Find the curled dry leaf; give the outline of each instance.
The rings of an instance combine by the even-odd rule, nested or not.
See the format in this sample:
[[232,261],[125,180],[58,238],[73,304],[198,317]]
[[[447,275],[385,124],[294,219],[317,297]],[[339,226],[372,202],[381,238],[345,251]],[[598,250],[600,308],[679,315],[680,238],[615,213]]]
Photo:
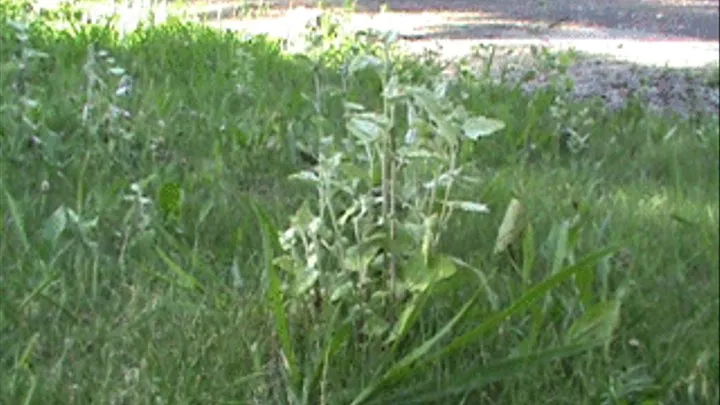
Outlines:
[[517,240],[526,226],[525,209],[521,202],[516,199],[512,199],[509,204],[499,230],[495,245],[494,252],[496,254],[504,251],[513,243]]

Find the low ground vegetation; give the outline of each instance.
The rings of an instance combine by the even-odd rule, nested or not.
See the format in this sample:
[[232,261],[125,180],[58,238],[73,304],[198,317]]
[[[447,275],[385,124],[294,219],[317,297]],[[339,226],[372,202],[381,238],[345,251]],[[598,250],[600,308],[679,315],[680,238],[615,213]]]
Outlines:
[[17,2],[1,0],[0,59],[0,178],[2,189],[0,248],[0,402],[11,404],[565,404],[711,404],[720,400],[718,361],[718,234],[719,152],[717,115],[698,115],[690,119],[652,113],[632,100],[621,111],[605,111],[599,102],[568,101],[566,81],[528,95],[515,84],[493,82],[461,65],[452,78],[431,58],[409,58],[396,53],[388,36],[375,33],[343,34],[328,16],[307,35],[311,47],[302,55],[287,55],[281,43],[262,37],[247,39],[176,20],[121,36],[109,26],[82,24],[69,13],[40,16]]

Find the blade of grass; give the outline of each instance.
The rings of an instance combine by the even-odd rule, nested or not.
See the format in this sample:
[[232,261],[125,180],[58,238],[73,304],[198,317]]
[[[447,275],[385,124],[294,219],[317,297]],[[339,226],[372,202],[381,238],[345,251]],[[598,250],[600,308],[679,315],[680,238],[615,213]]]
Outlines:
[[181,283],[176,283],[183,287],[191,290],[195,290],[203,294],[205,290],[201,283],[194,277],[175,262],[159,247],[156,247],[156,251],[162,260],[168,265],[169,269],[179,277]]
[[563,221],[556,230],[555,235],[555,253],[553,256],[553,260],[551,274],[555,274],[560,271],[568,255],[569,229],[570,224],[566,221]]
[[47,288],[59,279],[59,272],[54,272],[47,275],[45,280],[37,287],[25,298],[17,309],[19,313],[32,301],[37,297],[41,295]]
[[525,286],[531,285],[532,281],[532,271],[534,267],[536,259],[535,242],[532,224],[528,222],[524,235],[522,243],[523,243],[522,254],[523,252],[522,273],[522,279]]
[[342,306],[338,305],[335,309],[332,319],[327,327],[324,340],[325,347],[322,351],[322,356],[315,361],[314,369],[312,373],[306,378],[303,389],[303,404],[313,404],[319,401],[312,401],[313,393],[320,391],[320,404],[323,405],[327,403],[326,395],[324,387],[328,372],[328,365],[329,361],[349,338],[351,334],[350,323],[341,324]]
[[275,248],[274,240],[277,233],[268,217],[262,208],[252,201],[250,206],[255,215],[261,230],[260,234],[263,248],[263,266],[267,281],[266,294],[266,298],[272,312],[275,323],[275,332],[279,340],[282,352],[286,360],[285,364],[292,383],[291,389],[295,390],[302,385],[301,377],[291,339],[288,319],[284,304],[284,295],[282,287],[282,282],[273,263]]
[[355,399],[351,405],[359,405],[365,403],[382,388],[386,388],[398,380],[407,375],[415,370],[413,366],[420,359],[427,355],[431,348],[443,338],[447,336],[466,314],[479,297],[480,293],[479,291],[471,300],[467,302],[455,316],[439,331],[435,335],[413,350],[405,357],[388,370],[382,377],[370,383]]
[[430,295],[434,289],[435,284],[431,283],[429,288],[422,291],[419,295],[415,296],[402,313],[395,329],[386,343],[389,343],[390,338],[394,340],[391,350],[392,353],[398,353],[401,344],[407,336],[412,327],[418,320],[427,302]]
[[[10,211],[10,215],[25,252],[30,251],[30,245],[29,240],[25,231],[24,226],[20,212],[17,205],[11,195],[5,189],[5,194],[8,205]],[[3,217],[2,220],[6,220]]]
[[603,343],[599,340],[581,344],[569,345],[558,348],[548,349],[523,356],[507,358],[499,361],[473,368],[458,376],[453,376],[452,383],[443,383],[442,388],[438,389],[437,382],[433,381],[396,392],[389,396],[380,398],[367,404],[370,405],[390,405],[402,403],[403,405],[436,403],[452,395],[462,395],[481,388],[491,382],[510,377],[519,373],[526,372],[529,367],[535,367],[549,362],[585,352]]
[[572,275],[582,271],[588,271],[594,268],[598,261],[607,255],[618,250],[614,247],[609,247],[590,254],[575,264],[567,267],[531,288],[513,304],[508,308],[498,313],[471,331],[457,338],[450,344],[434,354],[424,359],[418,367],[430,364],[440,359],[444,358],[476,341],[489,332],[496,329],[500,324],[511,316],[526,310],[538,299],[543,296],[549,291],[564,281],[568,280]]

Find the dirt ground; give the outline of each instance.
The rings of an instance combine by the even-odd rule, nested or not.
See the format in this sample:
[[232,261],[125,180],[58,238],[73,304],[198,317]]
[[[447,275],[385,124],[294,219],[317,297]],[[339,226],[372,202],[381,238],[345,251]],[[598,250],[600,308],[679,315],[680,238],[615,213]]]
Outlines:
[[[483,37],[489,34],[483,28],[483,21],[497,19],[524,20],[530,22],[544,22],[551,23],[565,20],[564,24],[618,30],[639,31],[662,38],[664,37],[716,41],[720,38],[718,11],[720,4],[719,0],[524,0],[389,0],[390,9],[397,11],[450,11],[476,14],[474,19],[469,19],[465,27],[434,33],[436,37],[459,39]],[[367,9],[377,9],[379,0],[360,0],[359,7]]]
[[[720,104],[720,92],[705,80],[676,71],[672,75],[664,73],[663,67],[690,68],[706,68],[717,65],[720,54],[718,0],[439,0],[389,0],[389,12],[379,13],[381,0],[358,0],[353,14],[344,27],[352,29],[377,28],[397,31],[406,50],[418,53],[432,48],[440,58],[455,59],[469,55],[478,44],[493,45],[512,51],[507,58],[499,56],[497,66],[509,63],[521,67],[533,61],[527,55],[531,45],[539,45],[554,49],[573,49],[593,57],[572,67],[569,75],[576,84],[574,97],[582,98],[601,96],[610,108],[617,108],[624,104],[628,94],[649,88],[647,101],[650,106],[663,110],[669,109],[684,115],[697,109],[716,113]],[[268,34],[290,39],[303,32],[306,22],[320,13],[314,0],[281,0],[285,3],[276,3],[272,15],[253,18],[234,18],[220,15],[212,24],[225,29]],[[528,91],[546,84],[542,78],[535,83],[528,83]],[[330,6],[341,7],[343,0],[330,0]],[[643,77],[652,85],[640,85]],[[700,94],[693,101],[687,94]]]
[[[464,39],[492,37],[498,33],[498,27],[491,22],[497,20],[510,20],[528,23],[553,23],[561,21],[567,26],[581,26],[612,30],[638,31],[661,38],[712,40],[720,39],[719,16],[720,0],[356,0],[356,10],[363,12],[377,12],[382,4],[387,4],[391,10],[396,12],[457,13],[467,16],[464,26],[436,32],[434,38]],[[318,3],[314,0],[276,0],[269,3],[279,9],[298,6],[313,7]],[[343,7],[343,0],[325,0],[329,6]],[[212,3],[222,3],[222,0],[211,0]]]
[[[719,25],[718,0],[440,0],[388,0],[390,12],[378,13],[382,0],[357,0],[356,10],[349,23],[355,29],[372,28],[397,30],[409,50],[414,51],[440,46],[444,55],[454,57],[466,54],[478,43],[501,45],[541,45],[556,49],[574,49],[586,53],[611,56],[634,63],[680,67],[698,67],[718,62]],[[255,18],[236,18],[233,13],[243,7],[237,2],[230,3],[211,0],[213,4],[204,8],[202,14],[214,25],[225,29],[261,33],[290,38],[303,32],[305,24],[316,12],[317,0],[278,0],[272,3],[271,14]],[[342,7],[344,0],[325,0],[330,7]]]

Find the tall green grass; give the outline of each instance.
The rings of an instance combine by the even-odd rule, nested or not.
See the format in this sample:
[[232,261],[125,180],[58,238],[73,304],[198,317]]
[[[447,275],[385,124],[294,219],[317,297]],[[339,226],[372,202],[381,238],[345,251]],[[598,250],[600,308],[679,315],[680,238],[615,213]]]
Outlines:
[[[719,146],[717,116],[688,120],[652,115],[636,102],[615,114],[593,104],[569,102],[558,88],[528,96],[512,86],[492,84],[468,73],[446,82],[437,66],[401,57],[377,40],[332,35],[332,21],[308,55],[287,55],[279,42],[258,36],[249,40],[176,20],[121,37],[109,27],[83,25],[61,32],[9,1],[2,1],[0,168],[2,232],[0,236],[0,396],[2,403],[422,404],[531,403],[616,404],[701,404],[718,402],[718,249]],[[441,211],[443,200],[405,199],[407,211],[398,212],[398,229],[416,229],[414,221],[438,213],[447,226],[421,229],[438,243],[400,242],[381,233],[350,237],[329,225],[330,212],[351,207],[355,197],[373,196],[373,186],[415,190],[416,180],[435,180],[452,161],[464,171],[453,185],[452,199],[488,205],[489,213]],[[447,159],[431,164],[393,166],[398,177],[368,175],[368,165],[395,164],[405,132],[419,123],[441,135],[410,151],[444,153]],[[468,118],[482,116],[504,125],[488,137],[459,139],[439,130],[441,120],[462,108]],[[371,287],[360,287],[347,260],[368,245],[395,257],[399,272],[393,286],[385,262],[368,264]],[[293,257],[279,238],[287,228],[319,242]],[[314,154],[322,163],[310,172],[333,180],[313,185],[295,181],[288,175],[312,169],[305,155]],[[505,251],[493,253],[503,221],[520,232]],[[384,92],[393,82],[418,95],[413,101]],[[350,102],[362,105],[378,119],[362,122]],[[360,145],[348,141],[371,132],[378,136]],[[521,203],[522,212],[505,209],[513,199]],[[410,108],[417,108],[419,122],[406,119]],[[341,167],[328,164],[335,153],[343,158]],[[388,221],[388,210],[366,218]],[[569,127],[579,136],[563,137]]]

